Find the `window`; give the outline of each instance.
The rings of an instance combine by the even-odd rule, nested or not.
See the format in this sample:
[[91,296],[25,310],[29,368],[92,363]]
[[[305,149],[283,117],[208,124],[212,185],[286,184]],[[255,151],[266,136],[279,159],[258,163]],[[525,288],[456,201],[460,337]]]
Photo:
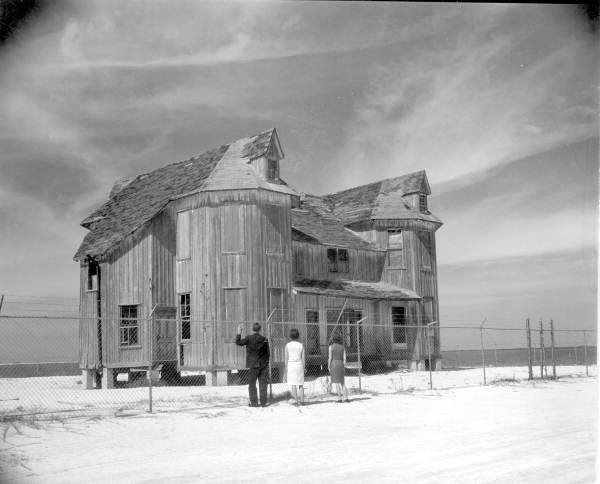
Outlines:
[[403,250],[403,242],[402,231],[398,229],[392,229],[388,231],[388,249],[398,249]]
[[349,272],[349,266],[348,251],[345,249],[338,249],[338,268],[339,272],[345,272],[345,273]]
[[93,260],[89,260],[88,267],[87,290],[93,291],[98,290],[99,264]]
[[278,167],[278,160],[268,159],[267,162],[267,179],[270,180],[276,180],[279,178]]
[[388,243],[387,266],[396,268],[404,266],[403,257],[403,238],[402,231],[398,229],[388,230]]
[[337,272],[337,249],[333,248],[328,248],[327,250],[328,266],[328,271],[331,272]]
[[281,324],[285,319],[285,310],[284,306],[285,302],[284,293],[283,289],[277,288],[268,288],[268,315],[270,318],[271,323],[276,323],[272,325],[272,336],[276,338],[283,338],[285,334],[285,329],[283,324]]
[[398,346],[402,346],[406,347],[407,342],[406,325],[407,325],[406,318],[406,307],[392,307],[392,341],[393,345]]
[[431,323],[433,320],[434,315],[433,308],[433,300],[428,298],[423,300],[423,323],[426,324]]
[[306,310],[306,314],[305,318],[306,324],[306,337],[307,345],[306,343],[307,351],[307,355],[320,355],[319,321],[319,315],[318,311],[314,310]]
[[191,337],[191,321],[190,292],[185,294],[180,294],[179,299],[179,315],[181,322],[181,340],[189,340]]
[[427,202],[427,196],[424,194],[419,194],[419,209],[421,212],[425,212],[428,211]]
[[176,243],[177,260],[189,259],[191,255],[190,252],[190,211],[185,211],[177,213]]
[[328,269],[329,272],[340,272],[345,273],[349,272],[349,255],[347,249],[329,248],[327,249]]
[[419,234],[419,239],[421,243],[421,250],[422,266],[425,268],[430,269],[432,268],[433,254],[433,238],[431,232],[421,231]]
[[134,346],[139,344],[139,332],[138,311],[138,305],[125,305],[120,307],[120,346]]

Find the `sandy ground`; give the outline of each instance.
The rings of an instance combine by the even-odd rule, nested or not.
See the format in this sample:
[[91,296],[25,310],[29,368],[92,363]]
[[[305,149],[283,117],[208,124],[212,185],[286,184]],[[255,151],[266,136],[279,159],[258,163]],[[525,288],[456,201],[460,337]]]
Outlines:
[[[0,483],[105,483],[288,482],[339,482],[498,483],[594,483],[597,442],[597,386],[595,376],[586,377],[579,371],[555,381],[514,381],[527,369],[513,368],[496,375],[492,369],[488,373],[489,386],[468,386],[476,376],[471,370],[434,373],[438,389],[428,390],[428,373],[396,373],[363,379],[364,394],[352,393],[353,402],[341,405],[322,391],[322,381],[309,382],[309,398],[305,407],[295,407],[283,398],[267,408],[246,408],[244,387],[211,388],[201,387],[160,388],[154,414],[148,414],[134,405],[121,407],[120,412],[97,411],[86,416],[43,420],[36,416],[0,424],[3,438],[0,444]],[[96,403],[106,401],[106,391],[83,391],[79,399],[70,386],[72,377],[62,377],[63,387],[39,390],[40,381],[0,382],[0,398],[5,405],[21,390],[16,387],[36,384],[38,402],[18,400],[24,409],[29,404],[49,409],[66,404],[62,399],[68,394],[78,407],[102,410]],[[130,401],[141,389],[111,390],[111,401]]]

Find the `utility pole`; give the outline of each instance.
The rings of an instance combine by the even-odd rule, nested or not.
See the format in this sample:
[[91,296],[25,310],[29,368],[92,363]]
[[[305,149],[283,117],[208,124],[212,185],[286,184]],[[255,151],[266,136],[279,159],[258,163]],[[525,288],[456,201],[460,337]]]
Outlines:
[[527,338],[528,356],[528,379],[531,380],[533,379],[533,375],[532,364],[533,366],[531,335],[530,320],[528,317],[526,320],[526,334]]
[[486,379],[485,358],[484,348],[483,335],[483,327],[487,319],[485,317],[480,326],[480,331],[481,351],[482,358],[483,376],[483,382],[485,386],[486,384]]
[[545,355],[544,344],[543,327],[543,323],[541,317],[539,321],[540,341],[540,373],[542,380],[544,377],[544,365]]
[[556,372],[556,365],[555,350],[554,329],[553,321],[551,318],[550,323],[551,347],[551,352],[553,371],[553,378],[555,381],[557,377]]

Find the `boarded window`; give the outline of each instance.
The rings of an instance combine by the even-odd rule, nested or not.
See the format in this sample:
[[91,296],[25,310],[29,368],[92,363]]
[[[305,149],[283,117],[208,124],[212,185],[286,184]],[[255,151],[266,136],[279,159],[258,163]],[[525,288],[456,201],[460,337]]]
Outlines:
[[221,335],[226,342],[233,342],[237,331],[237,326],[246,320],[246,289],[242,288],[237,288],[235,289],[223,289],[223,313],[224,317],[223,326],[221,330]]
[[307,353],[310,355],[320,355],[319,319],[319,315],[318,311],[314,310],[306,310],[306,314],[305,318],[306,324],[306,329]]
[[190,292],[185,294],[180,294],[179,299],[179,315],[181,322],[181,340],[189,340],[191,337],[191,315],[190,296]]
[[427,200],[427,196],[424,194],[419,194],[419,210],[422,212],[426,212],[428,211]]
[[406,315],[406,307],[392,307],[392,340],[393,344],[400,345],[406,345],[407,341],[406,324],[407,326]]
[[268,204],[264,206],[263,211],[265,215],[266,225],[266,231],[265,235],[266,239],[266,253],[283,254],[283,242],[282,233],[284,225],[284,212],[283,207]]
[[190,211],[186,211],[177,213],[177,242],[176,246],[177,254],[177,260],[189,259],[191,255],[190,250],[190,242],[191,238],[190,233]]
[[221,226],[221,248],[222,252],[231,253],[239,253],[245,251],[245,207],[242,205],[226,205],[221,208],[222,221]]
[[388,263],[388,267],[393,268],[402,268],[404,264],[403,251],[399,250],[389,250],[387,259]]
[[119,326],[120,332],[120,346],[134,346],[139,344],[139,331],[138,310],[138,305],[124,305],[120,307],[120,322]]

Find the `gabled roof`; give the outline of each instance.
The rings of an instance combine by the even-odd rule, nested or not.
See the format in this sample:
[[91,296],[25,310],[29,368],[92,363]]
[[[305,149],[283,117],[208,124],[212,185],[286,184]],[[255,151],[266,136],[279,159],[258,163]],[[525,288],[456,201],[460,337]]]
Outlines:
[[[324,245],[328,245],[351,248],[364,249],[378,249],[375,246],[357,236],[347,229],[342,224],[321,197],[309,195],[305,195],[302,200],[299,208],[292,209],[292,227],[295,231],[300,232],[311,239]],[[306,240],[293,234],[295,240],[307,241]]]
[[82,226],[90,229],[74,257],[77,261],[88,255],[96,257],[102,255],[126,237],[146,224],[172,200],[195,192],[228,189],[260,188],[290,194],[297,193],[284,183],[266,182],[248,162],[251,157],[261,157],[270,150],[280,150],[275,128],[254,136],[241,139],[181,162],[171,164],[148,173],[140,175],[131,180],[117,182],[111,192],[111,198],[99,208],[81,222]]
[[271,157],[272,156],[277,159],[283,159],[285,155],[283,153],[275,128],[271,128],[273,129],[265,131],[254,137],[243,146],[241,156],[250,160],[265,156]]
[[441,223],[439,219],[429,212],[422,212],[410,206],[403,196],[414,193],[431,194],[430,187],[424,170],[393,178],[388,179],[349,189],[329,195],[322,198],[345,226],[356,222],[374,219],[418,219]]

